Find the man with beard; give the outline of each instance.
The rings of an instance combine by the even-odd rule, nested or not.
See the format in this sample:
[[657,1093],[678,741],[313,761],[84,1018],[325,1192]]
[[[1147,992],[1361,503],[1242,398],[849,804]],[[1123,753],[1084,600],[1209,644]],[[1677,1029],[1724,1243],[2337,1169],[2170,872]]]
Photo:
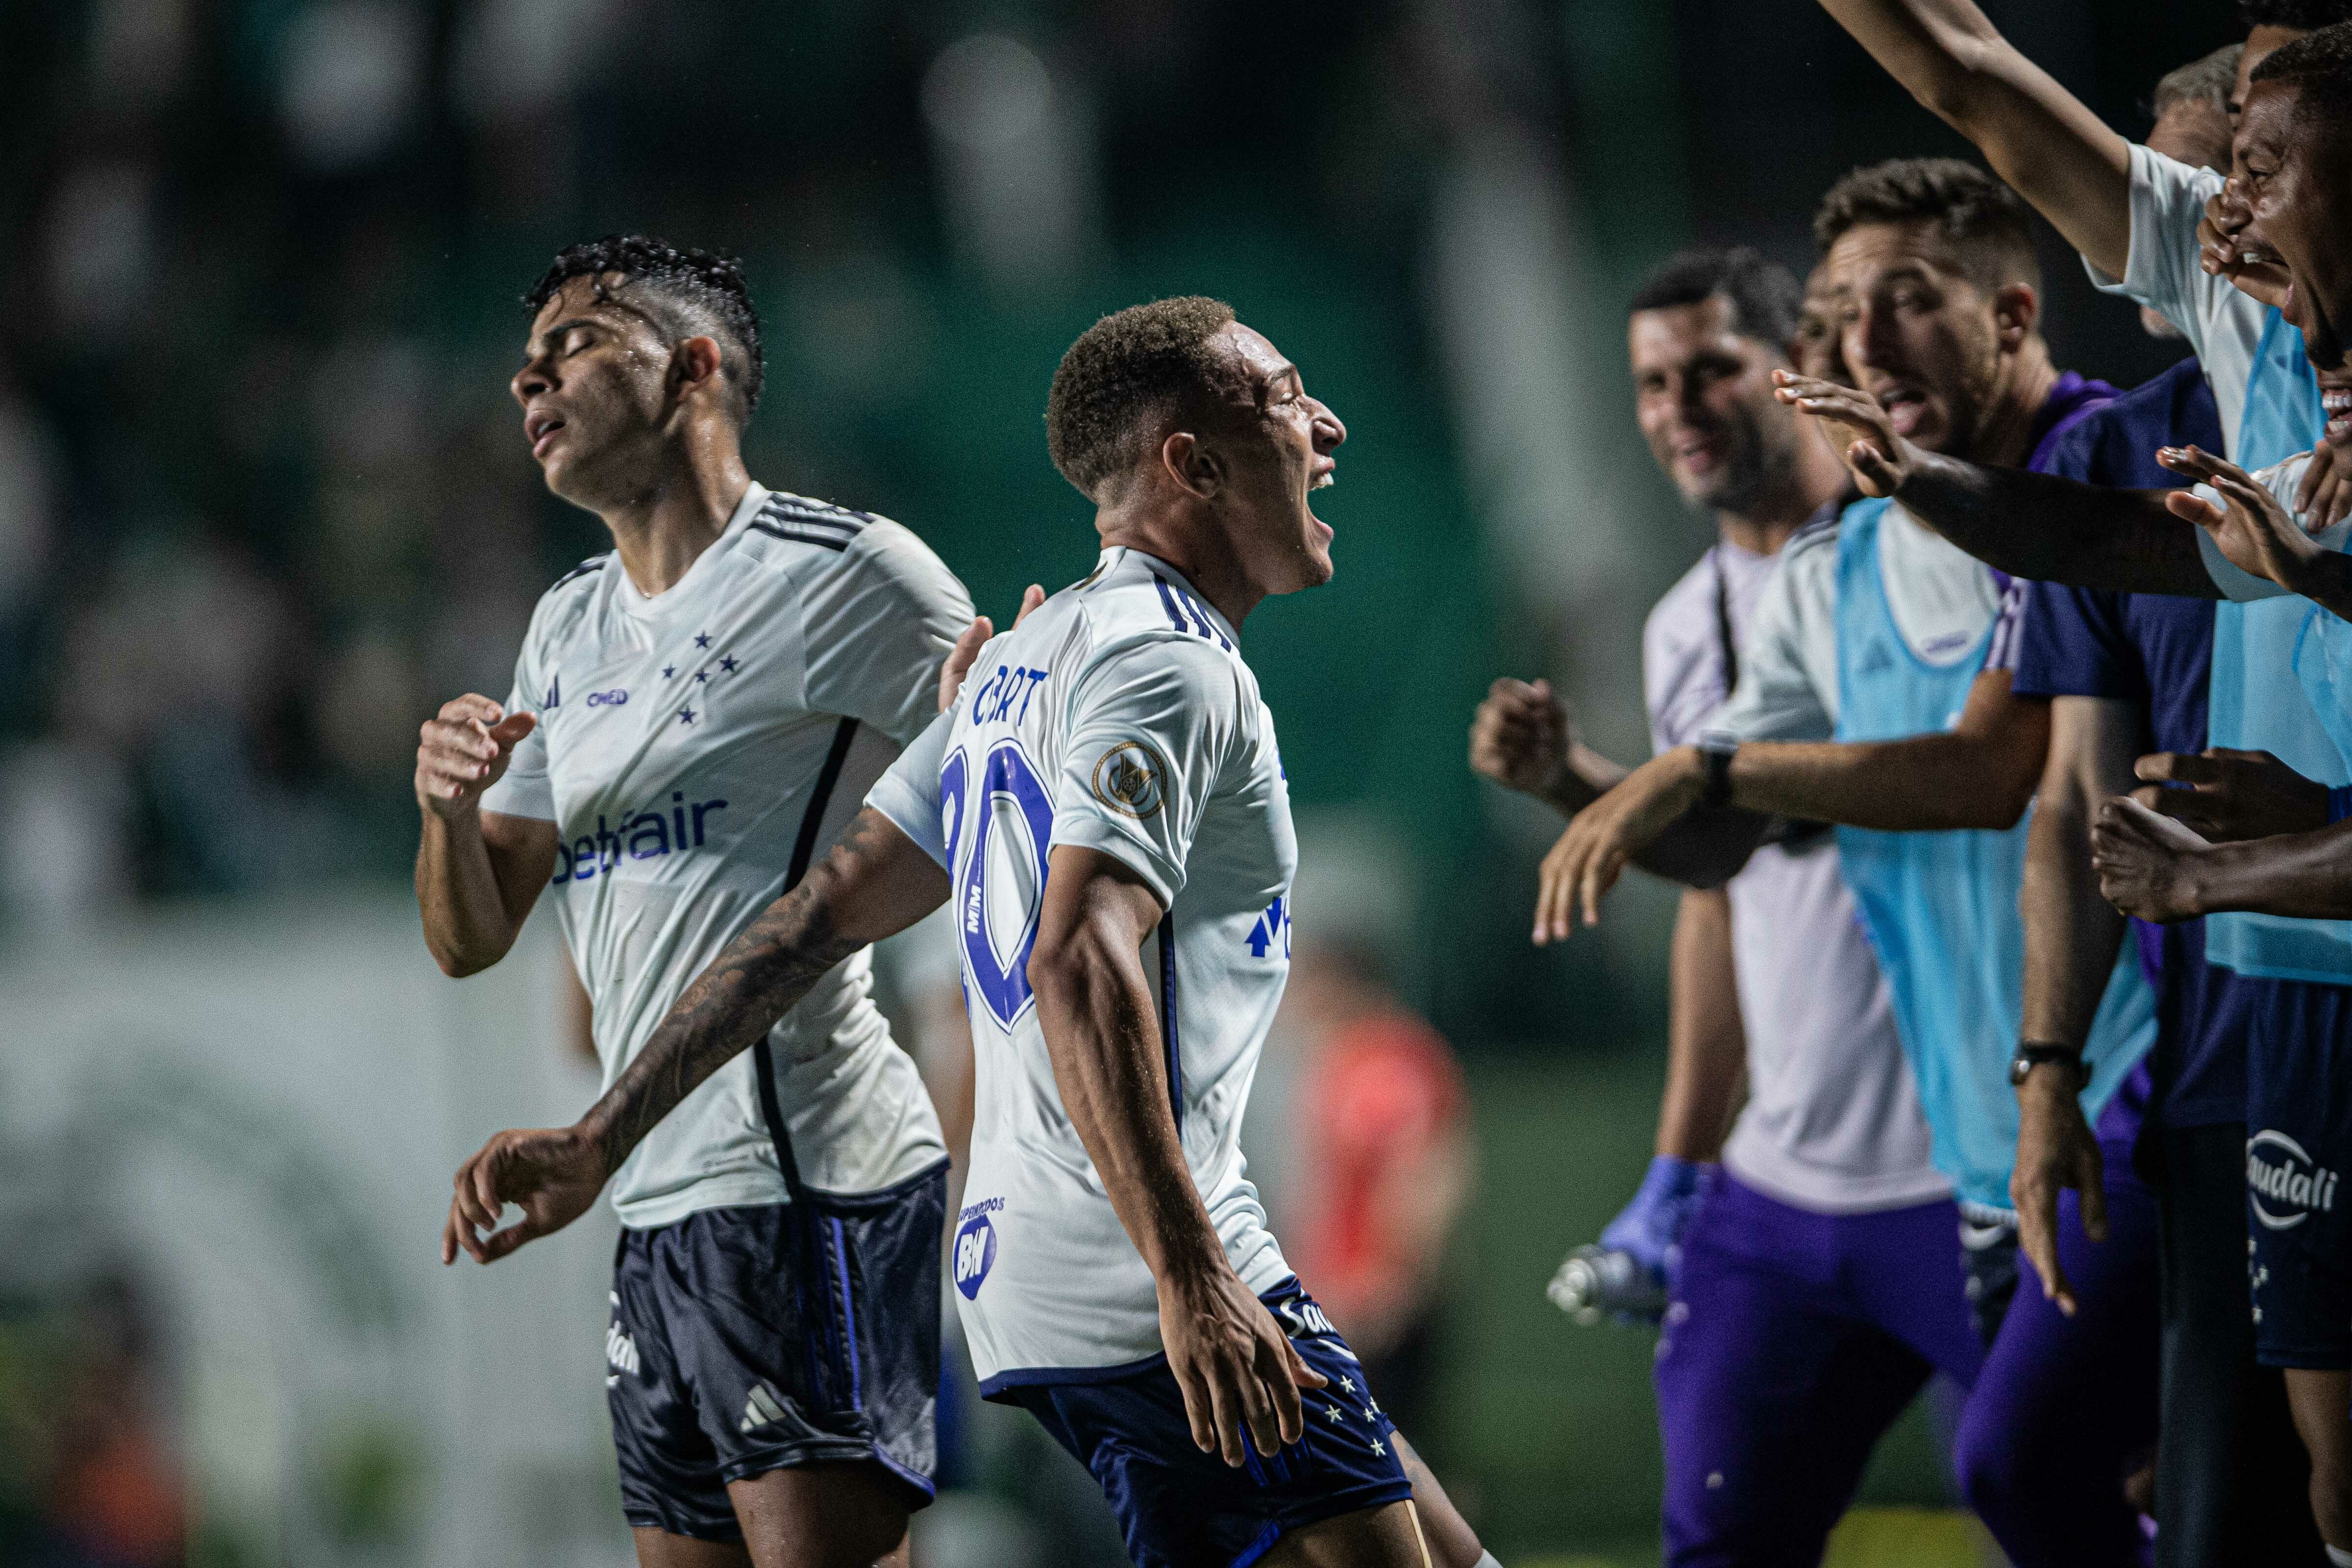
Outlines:
[[[1843,868],[1891,986],[1896,1022],[1920,1088],[1939,1166],[1954,1182],[1968,1218],[1971,1294],[1991,1349],[1962,1423],[1958,1456],[1965,1490],[2006,1551],[2021,1564],[2131,1563],[2140,1540],[2119,1482],[2154,1436],[2154,1215],[2122,1193],[2099,1279],[2086,1283],[2082,1318],[2006,1310],[2016,1266],[2008,1185],[2018,1122],[2006,1072],[2020,1015],[2017,900],[2025,842],[2019,820],[2043,767],[2047,705],[2016,697],[1994,651],[2001,586],[1990,573],[1895,507],[1860,501],[1831,527],[1799,536],[1762,599],[1734,695],[1699,744],[1665,751],[1577,817],[1545,862],[1536,938],[1564,940],[1580,906],[1587,924],[1628,858],[1696,831],[1676,822],[1692,807],[1732,807],[1837,823]],[[1848,370],[1914,442],[1932,448],[2037,464],[2105,391],[2055,369],[2042,336],[2030,221],[2014,195],[1974,167],[1948,160],[1899,160],[1854,172],[1827,195],[1817,217]],[[2093,1033],[2092,1116],[2147,1046],[2151,1004],[2135,967],[2114,970]],[[2101,1367],[2096,1399],[2053,1373]],[[2109,1347],[2104,1361],[2081,1354],[2086,1338]],[[1757,1463],[1731,1453],[1716,1468]]]
[[[1832,835],[1784,829],[1723,887],[1683,893],[1673,952],[1668,1077],[1654,1162],[1639,1194],[1601,1240],[1637,1258],[1671,1296],[1654,1370],[1665,1465],[1664,1527],[1667,1562],[1812,1562],[1852,1497],[1873,1447],[1935,1371],[1969,1387],[1982,1358],[1968,1321],[1949,1181],[1935,1168],[1916,1088],[1895,1031],[1887,988],[1856,917]],[[1652,611],[1644,632],[1644,678],[1654,745],[1662,751],[1696,738],[1736,683],[1739,647],[1780,549],[1810,514],[1845,487],[1837,460],[1772,398],[1770,374],[1799,353],[1801,299],[1794,278],[1753,250],[1684,252],[1663,264],[1631,301],[1628,333],[1637,421],[1661,469],[1716,523],[1719,540]],[[1574,741],[1567,712],[1542,683],[1499,680],[1473,724],[1471,763],[1484,775],[1547,801],[1572,818],[1623,774]],[[1748,1099],[1726,1139],[1744,1067]]]

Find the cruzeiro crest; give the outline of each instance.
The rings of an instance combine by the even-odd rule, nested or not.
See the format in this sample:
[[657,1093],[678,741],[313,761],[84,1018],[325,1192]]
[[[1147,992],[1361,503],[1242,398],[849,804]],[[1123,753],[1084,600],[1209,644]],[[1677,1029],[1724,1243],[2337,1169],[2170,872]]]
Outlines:
[[1104,752],[1095,764],[1090,784],[1097,799],[1112,809],[1140,819],[1155,814],[1161,805],[1167,767],[1155,750],[1139,741],[1122,742]]

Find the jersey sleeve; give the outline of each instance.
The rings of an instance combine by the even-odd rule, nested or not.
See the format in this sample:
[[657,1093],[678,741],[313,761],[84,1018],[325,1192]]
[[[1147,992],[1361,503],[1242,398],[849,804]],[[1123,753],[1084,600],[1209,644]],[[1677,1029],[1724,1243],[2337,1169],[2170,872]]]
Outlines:
[[947,867],[940,778],[955,715],[952,710],[937,717],[879,778],[866,797],[865,805],[887,818],[940,865]]
[[2158,311],[2187,334],[2200,356],[2206,353],[2206,330],[2222,299],[2219,291],[2237,292],[2224,280],[2207,276],[2200,267],[2197,230],[2208,199],[2222,187],[2222,174],[2180,162],[2136,143],[2130,149],[2128,258],[2125,277],[2116,280],[2084,260],[2094,284],[2104,291],[2122,295]]
[[1834,535],[1817,542],[1791,544],[1762,591],[1739,656],[1738,679],[1731,696],[1717,712],[1710,728],[1745,741],[1830,741],[1835,734],[1834,694],[1823,691],[1822,681],[1834,679]]
[[1109,855],[1142,877],[1167,908],[1184,886],[1187,861],[1201,818],[1239,744],[1244,716],[1240,672],[1230,658],[1205,643],[1163,637],[1112,647],[1082,672],[1072,687],[1050,843],[1090,848]]
[[508,770],[481,797],[481,809],[500,815],[554,822],[557,818],[546,736],[546,710],[550,694],[542,686],[539,628],[535,619],[517,664],[514,684],[504,704],[507,714],[528,710],[539,716],[540,721],[515,747]]
[[[2284,596],[2289,591],[2266,578],[2249,574],[2228,560],[2205,529],[2198,528],[2199,548],[2210,578],[2225,597],[2237,603]],[[2252,478],[2269,490],[2301,523],[2301,514],[2294,512],[2295,493],[2310,457],[2306,452],[2253,474]],[[2319,542],[2340,552],[2352,533],[2352,522],[2340,523],[2315,536]],[[2219,506],[2221,498],[2210,486],[2200,484],[2193,489],[2198,497]]]
[[828,558],[825,566],[799,584],[807,658],[806,693],[809,709],[858,720],[879,730],[903,747],[923,732],[935,716],[938,676],[948,652],[974,615],[964,587],[929,548],[902,526],[879,519],[865,526],[845,550]]

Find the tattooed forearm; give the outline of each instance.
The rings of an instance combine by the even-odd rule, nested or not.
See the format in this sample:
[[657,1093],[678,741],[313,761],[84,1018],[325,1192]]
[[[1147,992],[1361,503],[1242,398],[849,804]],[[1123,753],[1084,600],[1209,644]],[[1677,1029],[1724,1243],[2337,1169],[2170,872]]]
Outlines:
[[2196,526],[2173,516],[2164,508],[2161,491],[2110,489],[2020,468],[1994,468],[1937,455],[1925,455],[1897,496],[1906,510],[1979,560],[2013,576],[2088,588],[2212,598],[2220,595],[2202,563]]

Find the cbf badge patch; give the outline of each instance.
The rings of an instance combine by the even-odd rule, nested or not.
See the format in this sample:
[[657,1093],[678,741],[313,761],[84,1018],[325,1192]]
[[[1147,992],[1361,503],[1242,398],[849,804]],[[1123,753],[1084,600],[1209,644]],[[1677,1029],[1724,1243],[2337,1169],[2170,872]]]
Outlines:
[[991,1211],[1002,1207],[1002,1198],[992,1198],[966,1208],[955,1237],[951,1267],[954,1284],[967,1300],[975,1300],[996,1255],[997,1237],[988,1216]]
[[1166,764],[1153,749],[1139,741],[1122,742],[1104,752],[1094,766],[1091,781],[1092,791],[1099,802],[1114,810],[1141,819],[1158,812],[1163,798]]

